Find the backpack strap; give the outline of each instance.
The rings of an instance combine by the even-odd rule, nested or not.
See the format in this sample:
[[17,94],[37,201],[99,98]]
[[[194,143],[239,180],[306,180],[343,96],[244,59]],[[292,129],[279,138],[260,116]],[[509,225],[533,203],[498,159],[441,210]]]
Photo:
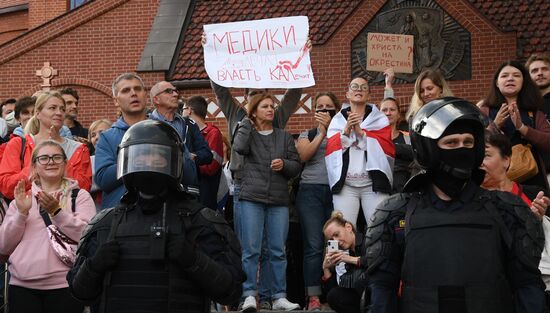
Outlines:
[[313,128],[308,131],[308,138],[310,142],[312,142],[317,134],[318,133],[318,129],[317,128]]
[[51,220],[47,211],[41,208],[40,208],[39,212],[46,226],[47,227],[52,224]]
[[75,212],[76,200],[77,197],[80,190],[81,189],[75,188],[77,189],[73,189],[71,193],[71,208],[73,213]]
[[[76,199],[80,189],[76,188],[78,189],[73,189],[71,192],[71,209],[74,214],[75,211]],[[47,211],[41,208],[40,209],[40,214],[46,226],[48,226],[52,224],[52,222]]]
[[25,150],[26,148],[26,139],[24,135],[22,138],[21,136],[21,146],[20,159],[22,165],[23,163]]

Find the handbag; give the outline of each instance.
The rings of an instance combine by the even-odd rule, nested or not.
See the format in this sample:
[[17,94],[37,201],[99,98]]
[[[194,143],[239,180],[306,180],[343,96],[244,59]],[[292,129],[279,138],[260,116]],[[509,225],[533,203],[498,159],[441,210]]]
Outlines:
[[[48,234],[49,241],[51,246],[55,253],[64,264],[70,267],[73,265],[76,259],[76,254],[78,243],[67,236],[56,226],[52,224],[51,220],[48,213],[44,209],[40,208],[40,214],[45,223]],[[76,196],[78,195],[79,189],[73,189],[71,195],[71,208],[73,213],[75,212],[75,208]]]
[[538,174],[539,170],[535,159],[533,154],[531,150],[531,145],[516,144],[512,148],[512,152],[510,166],[507,172],[507,177],[511,180],[520,183]]

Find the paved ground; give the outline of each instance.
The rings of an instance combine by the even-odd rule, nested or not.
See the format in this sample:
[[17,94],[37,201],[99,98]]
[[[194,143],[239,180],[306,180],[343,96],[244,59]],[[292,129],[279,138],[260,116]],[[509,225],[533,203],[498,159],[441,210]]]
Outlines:
[[[318,313],[334,313],[336,312],[332,310],[325,304],[323,304],[323,310],[321,311],[315,311]],[[259,310],[258,312],[264,313],[262,312],[269,313],[279,313],[288,312],[290,311],[283,311],[267,310]],[[311,311],[300,310],[298,311],[291,311],[290,312],[295,313],[311,313]],[[242,313],[239,311],[224,311],[222,312],[233,313]],[[211,311],[214,312],[216,311]]]
[[[261,310],[263,311],[258,311],[260,312],[281,313],[286,313],[290,311],[265,311]],[[289,312],[296,313],[311,313],[311,311],[291,311]],[[334,313],[334,311],[330,310],[326,311],[317,311],[317,313]],[[240,313],[240,311],[230,311],[227,313]]]

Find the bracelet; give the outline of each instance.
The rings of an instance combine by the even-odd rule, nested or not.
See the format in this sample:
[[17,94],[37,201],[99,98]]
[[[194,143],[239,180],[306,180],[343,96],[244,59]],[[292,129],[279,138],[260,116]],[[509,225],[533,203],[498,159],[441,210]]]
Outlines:
[[61,208],[57,208],[52,214],[48,214],[52,217],[54,217],[62,210]]

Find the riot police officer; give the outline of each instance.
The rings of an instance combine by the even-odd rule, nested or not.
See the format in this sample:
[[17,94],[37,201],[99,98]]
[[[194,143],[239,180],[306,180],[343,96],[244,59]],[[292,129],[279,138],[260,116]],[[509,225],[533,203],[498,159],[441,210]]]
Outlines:
[[224,219],[214,211],[203,207],[191,196],[182,191],[179,183],[182,176],[182,152],[183,144],[175,129],[161,121],[145,120],[130,127],[119,144],[117,178],[122,179],[128,191],[117,207],[102,211],[92,220],[82,236],[75,265],[68,275],[70,290],[74,297],[84,302],[93,303],[97,312],[210,312],[210,299],[223,304],[236,302],[241,295],[244,276],[241,265],[240,245]]
[[[540,223],[525,205],[512,194],[485,190],[479,187],[484,173],[479,169],[485,151],[483,116],[474,105],[458,98],[443,98],[429,103],[422,107],[411,121],[411,140],[416,160],[425,170],[415,177],[407,184],[406,193],[394,195],[378,206],[366,234],[369,283],[371,290],[372,312],[405,312],[409,313],[454,312],[483,313],[492,312],[542,312],[544,303],[543,286],[538,268],[544,237]],[[400,281],[402,295],[398,297]]]

